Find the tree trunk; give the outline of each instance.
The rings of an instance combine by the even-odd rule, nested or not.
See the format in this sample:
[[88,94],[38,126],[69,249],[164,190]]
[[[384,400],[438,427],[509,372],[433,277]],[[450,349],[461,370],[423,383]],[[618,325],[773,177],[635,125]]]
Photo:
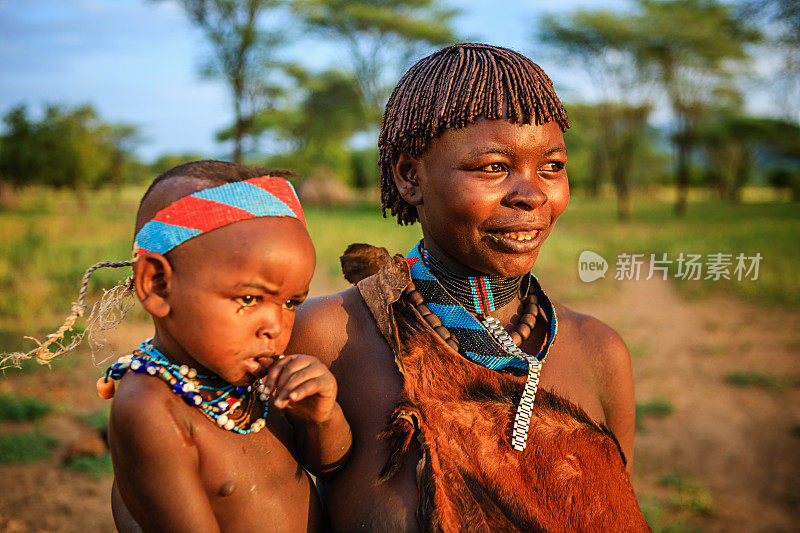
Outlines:
[[737,203],[741,202],[742,189],[749,179],[752,165],[752,158],[750,154],[746,152],[742,153],[736,166],[736,173],[734,178],[734,182],[731,188],[729,200],[732,202]]
[[237,108],[237,114],[234,133],[234,143],[235,141],[233,156],[234,163],[242,164],[243,152],[242,146],[244,134],[244,121],[239,115],[239,111]]
[[677,199],[675,207],[676,214],[680,216],[684,215],[687,209],[689,188],[689,157],[690,153],[689,144],[686,140],[680,139],[676,142],[677,148],[678,164],[676,180],[677,188]]
[[234,135],[234,146],[233,159],[236,164],[242,164],[243,152],[242,144],[246,129],[242,111],[242,103],[244,92],[244,81],[239,73],[233,81],[234,110],[235,112]]
[[623,221],[630,221],[631,213],[630,188],[629,178],[630,174],[630,163],[631,159],[620,158],[618,162],[614,167],[613,172],[613,177],[617,198],[617,204],[618,218]]
[[604,159],[599,147],[595,146],[592,151],[592,158],[591,169],[592,173],[589,185],[589,195],[593,198],[598,198],[605,171]]

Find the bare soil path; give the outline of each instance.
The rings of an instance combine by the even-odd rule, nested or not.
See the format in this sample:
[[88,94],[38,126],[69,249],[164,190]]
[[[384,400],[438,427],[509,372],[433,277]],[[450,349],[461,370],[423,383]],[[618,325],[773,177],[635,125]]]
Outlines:
[[611,301],[583,303],[580,310],[600,318],[619,331],[631,349],[638,405],[657,399],[672,406],[674,412],[659,419],[646,419],[636,436],[634,480],[640,500],[654,498],[671,507],[672,514],[686,518],[689,525],[708,531],[800,531],[800,390],[795,386],[779,387],[735,386],[725,379],[732,373],[775,376],[777,380],[800,376],[800,312],[795,309],[773,309],[743,303],[723,296],[691,302],[680,297],[670,283],[656,279],[622,282],[618,296]]

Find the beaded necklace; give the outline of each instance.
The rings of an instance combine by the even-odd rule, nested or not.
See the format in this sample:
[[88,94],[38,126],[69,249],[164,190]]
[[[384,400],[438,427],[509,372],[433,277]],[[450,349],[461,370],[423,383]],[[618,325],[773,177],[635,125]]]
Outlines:
[[[532,295],[538,311],[531,313],[531,306],[527,306],[523,316],[541,316],[549,325],[544,345],[537,355],[529,355],[519,349],[513,337],[508,334],[497,319],[486,314],[473,315],[445,289],[430,269],[426,259],[430,256],[420,242],[406,256],[413,282],[405,291],[408,298],[438,335],[450,346],[473,362],[490,369],[510,372],[514,374],[527,374],[525,385],[515,415],[511,440],[513,448],[519,451],[525,450],[530,421],[542,364],[556,337],[558,324],[555,307],[542,290],[535,276],[530,273],[527,290],[526,305],[530,303]],[[534,327],[532,323],[527,333]]]
[[[106,370],[104,379],[120,380],[129,370],[135,373],[144,373],[161,379],[169,385],[171,392],[179,396],[189,405],[198,409],[218,426],[224,429],[241,434],[256,433],[265,427],[268,408],[268,395],[261,378],[254,385],[243,387],[230,384],[220,387],[202,384],[197,380],[219,380],[219,376],[198,374],[196,370],[185,365],[178,365],[169,361],[161,352],[152,345],[152,338],[141,343],[139,349],[121,358]],[[263,406],[262,415],[250,424],[260,402]],[[212,399],[205,400],[199,391],[211,391]]]
[[454,274],[426,249],[423,249],[423,258],[432,273],[445,290],[469,311],[475,314],[486,314],[504,306],[513,300],[519,292],[524,276],[508,278],[501,276],[476,273],[474,275],[464,276]]

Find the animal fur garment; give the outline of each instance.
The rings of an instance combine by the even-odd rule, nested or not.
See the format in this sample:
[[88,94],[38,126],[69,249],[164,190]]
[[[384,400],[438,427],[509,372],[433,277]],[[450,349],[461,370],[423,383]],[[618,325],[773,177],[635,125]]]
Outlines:
[[[650,531],[636,501],[619,444],[610,429],[592,420],[581,408],[548,391],[540,390],[536,397],[526,449],[522,453],[511,448],[510,434],[516,407],[524,385],[524,379],[475,365],[455,352],[426,324],[414,307],[400,295],[410,281],[407,264],[401,256],[390,257],[388,253],[370,250],[366,260],[346,259],[346,264],[377,264],[376,257],[384,257],[385,264],[377,273],[358,282],[359,291],[375,318],[378,328],[393,350],[397,364],[404,378],[404,391],[382,436],[388,444],[388,458],[379,480],[391,478],[400,468],[406,452],[415,440],[421,445],[422,457],[417,467],[419,495],[418,519],[424,532],[570,531]],[[363,246],[349,251],[356,254],[368,249]],[[366,273],[361,267],[354,279]]]

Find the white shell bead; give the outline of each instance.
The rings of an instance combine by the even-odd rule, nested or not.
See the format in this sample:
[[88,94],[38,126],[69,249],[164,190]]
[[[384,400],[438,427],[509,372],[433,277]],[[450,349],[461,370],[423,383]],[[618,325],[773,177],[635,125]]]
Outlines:
[[227,415],[223,414],[221,414],[217,419],[217,424],[221,426],[225,426],[225,424],[229,421]]
[[197,375],[197,371],[193,368],[189,368],[187,373],[187,377],[191,379],[194,379]]
[[187,375],[189,371],[189,367],[186,365],[181,365],[178,370],[178,373],[183,376],[185,376]]
[[235,424],[233,420],[229,420],[225,423],[224,428],[227,430],[232,430],[235,426]]

